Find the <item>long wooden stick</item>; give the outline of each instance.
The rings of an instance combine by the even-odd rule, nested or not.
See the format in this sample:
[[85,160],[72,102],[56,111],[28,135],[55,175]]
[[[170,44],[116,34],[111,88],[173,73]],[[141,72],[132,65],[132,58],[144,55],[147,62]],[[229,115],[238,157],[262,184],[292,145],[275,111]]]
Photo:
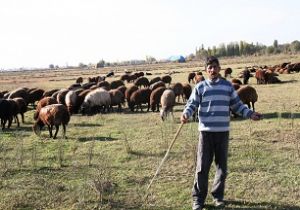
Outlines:
[[176,139],[177,139],[178,136],[184,123],[181,123],[171,143],[164,157],[160,163],[159,167],[157,169],[155,174],[151,180],[146,190],[146,194],[145,198],[147,198],[148,194],[148,190],[149,190],[154,180],[160,171],[163,164],[167,158],[167,155],[168,157],[170,151],[174,144]]

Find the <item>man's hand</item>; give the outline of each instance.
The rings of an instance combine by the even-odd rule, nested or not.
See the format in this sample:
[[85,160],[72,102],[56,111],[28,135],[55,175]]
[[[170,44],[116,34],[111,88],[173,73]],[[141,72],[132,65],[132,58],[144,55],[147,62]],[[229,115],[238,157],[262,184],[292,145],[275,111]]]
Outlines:
[[255,112],[253,113],[252,114],[250,117],[252,120],[257,121],[262,119],[263,117],[263,115],[259,113]]
[[180,119],[182,123],[187,123],[188,121],[188,117],[184,114],[182,114],[181,117],[181,119]]

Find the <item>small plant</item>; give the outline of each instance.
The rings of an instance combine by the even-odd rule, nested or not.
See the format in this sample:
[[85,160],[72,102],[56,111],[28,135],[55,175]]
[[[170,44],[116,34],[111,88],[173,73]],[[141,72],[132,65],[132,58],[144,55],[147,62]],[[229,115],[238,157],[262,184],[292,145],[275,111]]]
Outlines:
[[102,205],[104,199],[108,202],[110,202],[111,196],[114,191],[114,188],[117,186],[113,183],[112,178],[112,172],[111,168],[109,164],[108,158],[103,155],[102,154],[99,158],[100,160],[96,162],[100,163],[94,171],[94,172],[91,179],[88,183],[91,188],[93,189],[97,196],[98,202],[99,200],[99,205]]
[[129,154],[133,152],[133,151],[130,145],[127,137],[127,134],[124,130],[124,145],[127,153]]
[[88,150],[88,154],[87,152],[88,156],[88,166],[91,166],[92,165],[92,161],[94,156],[94,154],[95,140],[93,140],[89,145]]

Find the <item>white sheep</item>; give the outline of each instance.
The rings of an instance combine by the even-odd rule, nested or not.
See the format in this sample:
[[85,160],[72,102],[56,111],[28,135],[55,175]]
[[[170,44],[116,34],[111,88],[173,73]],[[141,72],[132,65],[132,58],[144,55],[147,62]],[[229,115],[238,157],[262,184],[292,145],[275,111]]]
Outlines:
[[171,113],[173,118],[173,108],[175,104],[175,94],[173,90],[171,89],[166,89],[163,93],[160,100],[162,108],[161,107],[160,115],[162,120],[165,120],[169,113]]
[[83,103],[81,109],[82,107],[82,114],[91,114],[96,113],[101,111],[105,112],[105,109],[108,110],[110,105],[111,105],[111,97],[108,91],[102,88],[98,88],[93,90],[86,95]]

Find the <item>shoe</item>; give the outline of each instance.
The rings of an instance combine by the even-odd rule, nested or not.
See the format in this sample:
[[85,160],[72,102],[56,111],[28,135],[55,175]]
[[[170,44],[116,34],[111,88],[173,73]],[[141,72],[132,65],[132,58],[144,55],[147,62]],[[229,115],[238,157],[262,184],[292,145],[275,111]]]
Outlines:
[[193,210],[202,210],[204,205],[197,202],[193,202],[192,209]]
[[218,199],[214,199],[214,201],[215,207],[219,207],[220,208],[225,207],[225,202],[222,200]]

